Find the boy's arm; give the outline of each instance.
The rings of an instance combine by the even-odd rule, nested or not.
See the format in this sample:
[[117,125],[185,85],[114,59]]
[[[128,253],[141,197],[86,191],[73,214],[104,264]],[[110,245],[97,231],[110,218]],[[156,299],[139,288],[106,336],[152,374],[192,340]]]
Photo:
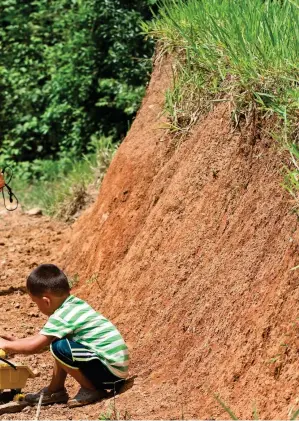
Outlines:
[[47,346],[50,345],[54,338],[55,337],[38,334],[34,336],[22,339],[18,339],[10,341],[4,339],[0,339],[0,348],[9,353],[16,354],[14,353],[25,354],[32,354],[37,353]]

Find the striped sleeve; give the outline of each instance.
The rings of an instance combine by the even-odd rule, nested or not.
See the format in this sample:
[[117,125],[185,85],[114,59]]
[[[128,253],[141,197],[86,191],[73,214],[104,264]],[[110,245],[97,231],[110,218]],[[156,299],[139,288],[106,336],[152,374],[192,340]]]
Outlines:
[[62,338],[66,336],[72,332],[73,328],[71,324],[70,324],[65,320],[60,318],[60,317],[53,314],[48,320],[40,332],[40,334],[47,336],[54,336],[58,338]]

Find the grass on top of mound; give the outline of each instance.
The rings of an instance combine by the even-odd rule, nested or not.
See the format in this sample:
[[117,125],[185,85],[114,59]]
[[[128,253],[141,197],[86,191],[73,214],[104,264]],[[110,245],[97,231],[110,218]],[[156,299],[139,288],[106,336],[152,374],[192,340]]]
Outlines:
[[167,91],[165,108],[169,116],[169,128],[177,136],[188,132],[191,126],[217,102],[226,101],[230,103],[232,119],[237,127],[245,121],[246,125],[263,118],[272,117],[274,126],[270,134],[273,138],[281,140],[291,155],[290,166],[286,173],[285,185],[299,204],[299,168],[298,127],[299,105],[299,69],[298,65],[299,47],[299,0],[165,0],[160,3],[159,14],[153,22],[143,25],[144,31],[159,40],[163,52],[171,52],[174,59],[174,79],[172,89]]

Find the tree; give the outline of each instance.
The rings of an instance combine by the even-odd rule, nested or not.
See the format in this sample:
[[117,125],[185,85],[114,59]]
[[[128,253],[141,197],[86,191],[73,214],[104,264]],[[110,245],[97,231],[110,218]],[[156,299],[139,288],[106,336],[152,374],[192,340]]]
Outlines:
[[145,2],[114,0],[28,0],[24,2],[17,0],[0,0],[0,97],[1,101],[0,118],[0,152],[3,159],[15,161],[31,161],[37,158],[57,158],[65,154],[79,156],[86,151],[93,137],[101,135],[112,135],[116,140],[124,136],[139,106],[150,71],[153,42],[145,39],[140,32],[140,20],[150,18],[150,2]]

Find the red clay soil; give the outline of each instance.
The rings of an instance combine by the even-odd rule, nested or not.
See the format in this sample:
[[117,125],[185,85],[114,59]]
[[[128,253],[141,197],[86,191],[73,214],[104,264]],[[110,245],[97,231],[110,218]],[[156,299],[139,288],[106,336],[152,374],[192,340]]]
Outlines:
[[65,252],[63,263],[69,273],[79,273],[80,283],[77,293],[87,299],[118,326],[131,347],[131,374],[137,376],[138,384],[119,397],[120,406],[135,418],[195,418],[228,418],[212,395],[217,391],[226,403],[243,419],[250,418],[255,403],[262,418],[287,418],[292,407],[298,407],[298,352],[295,342],[299,330],[297,306],[299,298],[298,270],[290,270],[298,264],[299,235],[297,218],[293,213],[290,198],[281,187],[281,164],[283,156],[265,136],[252,143],[249,135],[241,137],[238,131],[232,132],[227,105],[218,107],[196,126],[188,139],[175,149],[163,130],[160,116],[165,92],[172,75],[169,63],[156,67],[141,109],[128,135],[115,157],[103,183],[96,204],[75,223],[70,247]]
[[[116,398],[116,405],[121,417],[129,416],[135,419],[222,419],[230,417],[215,400],[213,393],[218,393],[242,420],[251,418],[254,404],[262,419],[287,419],[292,410],[299,408],[297,389],[299,376],[297,338],[299,331],[297,307],[299,299],[298,271],[291,269],[298,265],[299,235],[297,216],[291,212],[293,204],[281,186],[281,162],[287,158],[264,136],[252,143],[251,138],[231,129],[228,106],[222,105],[216,108],[194,128],[189,137],[177,149],[162,128],[164,119],[161,115],[165,91],[173,74],[166,59],[163,64],[157,65],[141,108],[127,137],[119,149],[104,180],[96,203],[70,228],[40,220],[41,233],[33,233],[30,245],[34,248],[31,264],[46,261],[60,264],[70,277],[78,274],[79,282],[73,293],[85,299],[116,324],[129,345],[131,353],[130,376],[135,378],[130,388]],[[45,320],[33,315],[27,295],[15,293],[1,297],[2,324],[14,325],[21,335],[25,330],[37,330]],[[112,399],[72,411],[63,406],[42,408],[41,419],[97,419],[99,415],[107,412],[113,403]],[[37,389],[46,382],[50,374],[51,358],[47,353],[34,357],[21,357],[42,371],[42,376],[28,382],[27,390]],[[10,285],[16,274],[23,279],[28,272],[25,250],[16,257],[10,256],[10,267],[3,267],[2,272],[10,270],[9,281],[1,279],[1,288]],[[16,226],[10,225],[10,232],[15,234],[5,241],[4,253],[11,238],[20,237],[20,249],[24,249],[31,222],[21,215]],[[34,408],[6,419],[28,419],[34,417]],[[68,389],[74,394],[77,385],[68,380]],[[48,255],[38,252],[43,245]],[[57,229],[62,233],[55,244]],[[21,324],[16,324],[20,313]]]
[[[0,278],[0,307],[1,311],[0,322],[0,331],[5,330],[20,338],[37,334],[46,321],[46,317],[41,314],[24,291],[26,278],[32,269],[41,263],[57,262],[61,253],[62,246],[67,244],[66,235],[72,230],[71,226],[53,221],[46,217],[34,216],[28,216],[19,211],[11,213],[7,212],[0,205],[0,265],[1,269]],[[42,407],[39,419],[97,419],[102,414],[109,414],[113,405],[113,398],[93,405],[75,409],[70,409],[65,405],[55,405]],[[21,362],[29,366],[38,376],[33,379],[29,379],[23,392],[38,391],[49,383],[52,371],[52,358],[49,352],[32,356],[10,356],[11,362]],[[21,413],[1,415],[0,419],[35,419],[36,413],[36,407],[27,407]],[[78,385],[73,381],[67,378],[67,387],[71,397],[78,391]]]

